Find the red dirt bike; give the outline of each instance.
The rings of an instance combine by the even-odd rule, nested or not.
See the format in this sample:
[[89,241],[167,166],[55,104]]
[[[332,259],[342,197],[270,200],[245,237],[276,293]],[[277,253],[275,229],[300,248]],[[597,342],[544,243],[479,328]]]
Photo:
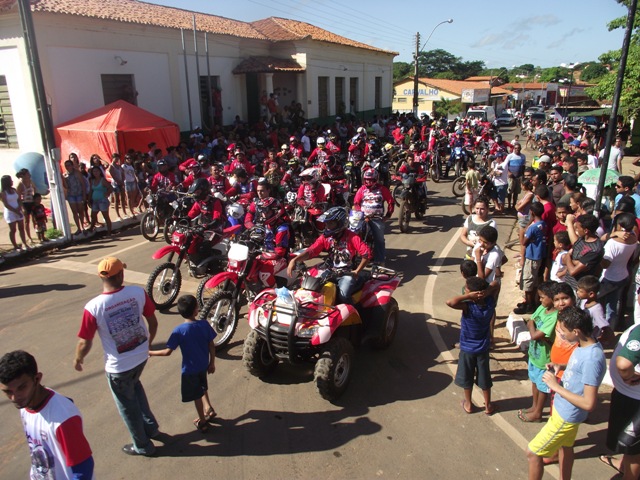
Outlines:
[[337,399],[346,390],[352,374],[354,347],[369,341],[374,348],[387,348],[395,338],[399,319],[398,302],[391,296],[401,281],[401,273],[374,265],[362,288],[353,294],[353,305],[335,304],[336,294],[336,280],[340,273],[329,269],[322,271],[314,268],[304,273],[300,289],[292,291],[285,288],[266,290],[259,294],[250,305],[248,314],[251,331],[244,342],[243,361],[245,368],[254,376],[263,377],[272,372],[280,361],[296,364],[315,363],[314,380],[321,396],[330,401]]
[[[151,256],[155,259],[160,259],[168,255],[168,261],[157,266],[150,275],[146,285],[146,292],[159,310],[169,307],[176,299],[180,291],[182,279],[180,268],[185,260],[188,265],[190,275],[196,278],[200,278],[224,268],[228,249],[229,239],[243,228],[240,224],[220,231],[206,230],[203,225],[190,226],[185,223],[177,227],[171,235],[172,243],[159,249]],[[177,259],[173,263],[173,256],[177,254]]]
[[[298,279],[287,276],[287,267],[289,258],[282,258],[278,259],[276,255],[262,252],[265,239],[265,229],[257,226],[242,233],[237,242],[231,242],[228,254],[228,261],[226,270],[215,275],[205,282],[202,294],[211,296],[202,299],[204,303],[199,319],[205,319],[210,323],[217,335],[213,342],[218,349],[226,346],[231,339],[238,325],[240,307],[245,299],[250,302],[259,292],[270,287],[268,280],[271,275],[275,276],[277,286],[293,286]],[[267,272],[257,271],[255,280],[249,282],[247,278],[252,272],[258,255],[268,261],[271,254],[274,260],[273,271]]]

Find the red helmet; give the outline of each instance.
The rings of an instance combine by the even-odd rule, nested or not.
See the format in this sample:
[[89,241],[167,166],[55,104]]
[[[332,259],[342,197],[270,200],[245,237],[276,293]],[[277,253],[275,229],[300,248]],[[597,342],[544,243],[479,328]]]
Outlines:
[[268,197],[263,199],[256,202],[256,212],[259,216],[259,220],[266,225],[271,225],[275,223],[282,214],[283,210],[280,202],[272,197]]
[[374,169],[373,168],[369,168],[363,173],[363,177],[364,183],[367,186],[372,186],[376,184],[378,180],[378,172]]

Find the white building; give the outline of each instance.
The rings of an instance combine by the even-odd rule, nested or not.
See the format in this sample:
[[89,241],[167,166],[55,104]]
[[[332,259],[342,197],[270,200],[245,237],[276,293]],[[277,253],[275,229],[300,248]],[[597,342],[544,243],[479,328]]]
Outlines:
[[[307,118],[323,121],[343,112],[353,112],[360,117],[389,112],[392,100],[393,52],[379,49],[336,35],[307,23],[274,17],[249,23],[131,0],[37,0],[31,7],[46,94],[54,126],[123,97],[151,112],[176,122],[184,132],[196,125],[210,126],[215,118],[208,105],[208,76],[214,90],[220,91],[221,124],[231,124],[236,115],[247,121],[259,120],[259,97],[264,92],[278,94],[280,107],[299,101]],[[13,173],[12,161],[20,153],[31,151],[43,152],[32,82],[16,0],[0,0],[0,174]],[[185,42],[184,54],[181,32]]]

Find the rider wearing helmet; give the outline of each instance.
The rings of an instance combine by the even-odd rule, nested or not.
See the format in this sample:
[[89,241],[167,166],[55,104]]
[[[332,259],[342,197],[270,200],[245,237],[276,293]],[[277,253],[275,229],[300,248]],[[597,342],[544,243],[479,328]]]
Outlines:
[[358,136],[353,139],[351,144],[348,148],[349,153],[348,158],[352,165],[352,177],[354,185],[358,189],[361,185],[361,179],[362,165],[364,162],[367,150],[366,135],[362,136]]
[[303,146],[296,136],[291,136],[289,139],[289,149],[290,157],[296,157],[301,158],[303,154]]
[[302,181],[297,193],[297,204],[303,207],[310,207],[327,201],[324,188],[320,182],[319,168],[307,168],[299,174]]
[[320,164],[323,158],[329,155],[328,149],[326,147],[326,141],[324,137],[318,137],[316,142],[318,146],[313,150],[309,156],[307,161],[307,165],[316,165]]
[[287,169],[281,181],[281,185],[285,190],[292,191],[297,191],[300,186],[302,182],[299,175],[303,171],[303,167],[300,165],[300,161],[298,157],[294,157],[289,159],[287,163]]
[[194,181],[189,189],[188,193],[194,197],[196,201],[188,213],[188,218],[193,219],[201,215],[200,223],[207,225],[214,224],[220,221],[223,217],[223,210],[222,203],[216,198],[210,195],[210,182],[205,178],[199,178]]
[[332,135],[329,135],[329,140],[326,144],[326,148],[331,155],[335,155],[341,151],[341,149],[339,145],[339,141],[338,137],[334,134],[330,134]]
[[290,235],[290,227],[282,206],[280,202],[272,197],[265,197],[255,202],[256,220],[256,225],[264,229],[264,238],[262,242],[262,253],[256,258],[251,270],[247,276],[247,282],[254,282],[264,279],[269,287],[274,287],[276,282],[274,272],[282,270],[286,264],[289,251]]
[[235,157],[225,168],[225,174],[229,175],[239,168],[244,169],[248,175],[254,175],[254,167],[246,158],[245,153],[241,149],[237,148],[234,153]]
[[152,192],[156,192],[160,189],[168,190],[173,188],[178,185],[174,174],[169,171],[169,166],[167,161],[163,159],[159,159],[157,163],[158,172],[152,177],[151,184],[150,188]]
[[187,175],[181,183],[181,185],[184,189],[188,189],[197,179],[203,178],[207,179],[207,174],[203,172],[200,164],[195,159],[191,158],[186,160],[181,164],[179,166],[179,170]]
[[[351,296],[364,282],[364,278],[359,274],[369,262],[371,258],[371,253],[366,243],[362,241],[358,235],[348,229],[348,213],[344,207],[333,207],[318,218],[325,224],[324,231],[312,245],[303,253],[290,260],[288,267],[288,273],[291,277],[296,263],[317,257],[320,253],[325,252],[329,254],[326,264],[330,268],[342,273],[337,282],[337,304],[352,304]],[[358,256],[360,260],[356,267],[355,263]]]
[[320,173],[321,181],[327,183],[339,181],[344,179],[344,170],[337,160],[335,156],[331,155],[325,158],[321,165],[321,169]]
[[[378,174],[376,170],[369,168],[363,174],[364,185],[358,190],[354,197],[353,206],[354,210],[362,211],[370,219],[369,222],[373,236],[374,242],[374,262],[380,264],[384,263],[385,257],[385,244],[384,233],[385,225],[382,219],[383,215],[385,219],[389,219],[393,213],[394,207],[394,201],[388,188],[378,183]],[[387,211],[384,216],[384,203],[387,202]]]

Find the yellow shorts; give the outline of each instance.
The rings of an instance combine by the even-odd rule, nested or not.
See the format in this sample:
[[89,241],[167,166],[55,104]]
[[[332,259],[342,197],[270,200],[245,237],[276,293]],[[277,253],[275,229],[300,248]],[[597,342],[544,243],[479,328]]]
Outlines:
[[545,425],[528,445],[528,449],[537,456],[544,457],[551,457],[562,447],[571,447],[574,445],[580,423],[565,422],[557,413],[555,409]]

